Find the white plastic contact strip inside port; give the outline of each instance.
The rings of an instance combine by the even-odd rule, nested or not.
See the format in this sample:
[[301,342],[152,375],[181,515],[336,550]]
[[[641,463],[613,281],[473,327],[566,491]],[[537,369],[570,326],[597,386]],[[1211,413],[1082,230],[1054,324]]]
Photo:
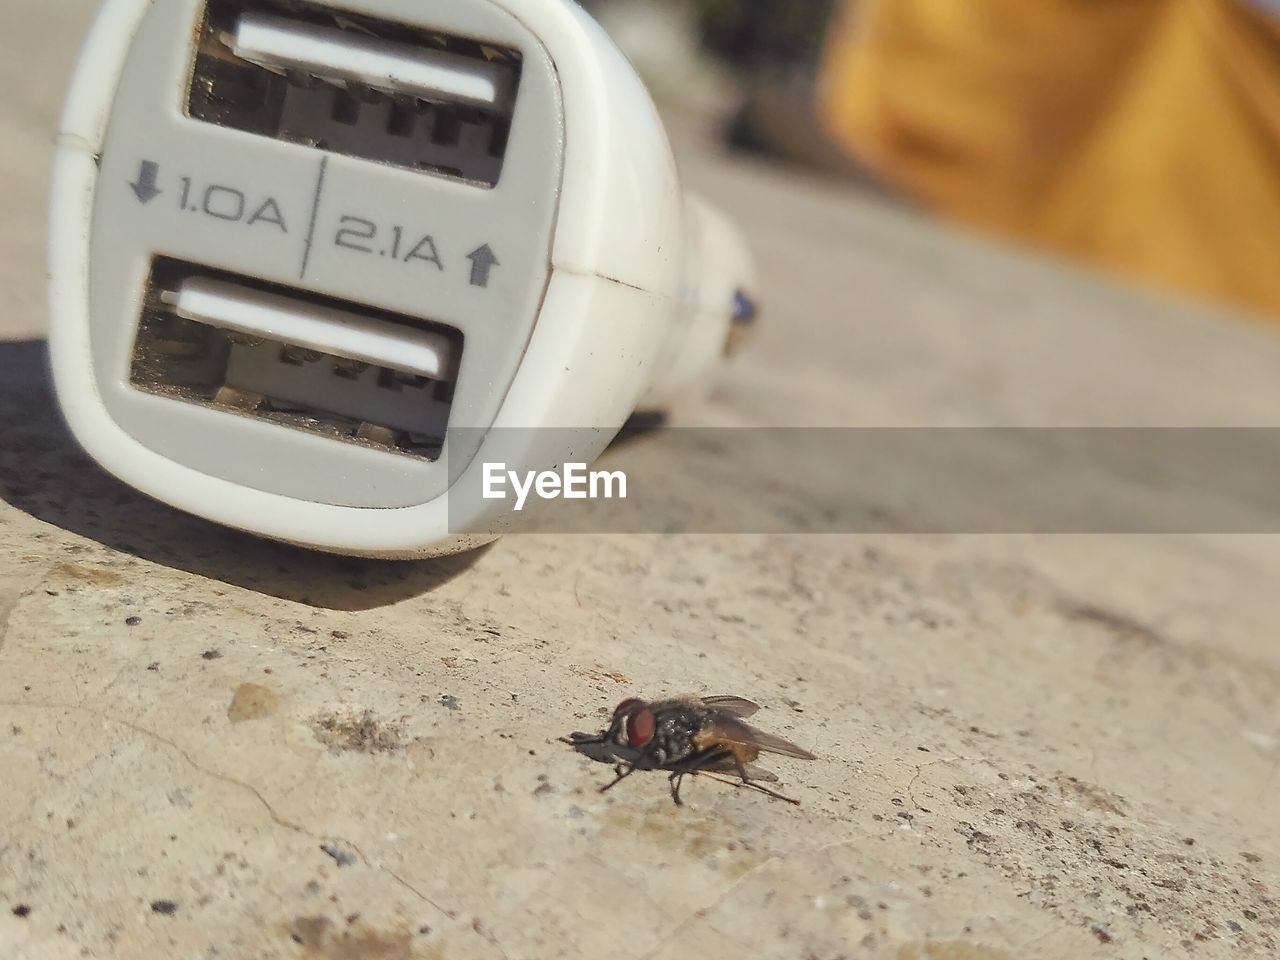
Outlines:
[[303,302],[223,281],[197,277],[182,281],[177,290],[162,297],[180,317],[225,330],[251,335],[349,360],[355,360],[440,381],[452,378],[452,345],[447,337],[378,319]]
[[386,92],[491,109],[503,107],[511,72],[504,65],[363,35],[351,30],[345,30],[247,11],[240,16],[230,41],[235,56],[274,71],[296,71],[326,79],[352,81]]

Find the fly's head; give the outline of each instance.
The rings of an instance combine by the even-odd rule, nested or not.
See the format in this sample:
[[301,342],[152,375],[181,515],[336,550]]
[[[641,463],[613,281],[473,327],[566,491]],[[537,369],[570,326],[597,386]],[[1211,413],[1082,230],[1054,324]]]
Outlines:
[[607,740],[615,746],[628,751],[642,752],[652,743],[656,729],[656,719],[650,704],[638,699],[628,699],[619,704],[614,713],[607,735]]

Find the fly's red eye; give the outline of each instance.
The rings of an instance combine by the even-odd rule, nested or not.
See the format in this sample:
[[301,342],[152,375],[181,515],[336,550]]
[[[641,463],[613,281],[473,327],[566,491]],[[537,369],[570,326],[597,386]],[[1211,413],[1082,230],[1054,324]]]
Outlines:
[[652,711],[647,708],[642,708],[635,711],[629,719],[627,730],[629,745],[634,748],[642,747],[653,738],[655,730],[655,719]]
[[640,700],[632,698],[623,701],[615,708],[614,715],[615,718],[621,717],[629,712],[634,708],[641,704]]

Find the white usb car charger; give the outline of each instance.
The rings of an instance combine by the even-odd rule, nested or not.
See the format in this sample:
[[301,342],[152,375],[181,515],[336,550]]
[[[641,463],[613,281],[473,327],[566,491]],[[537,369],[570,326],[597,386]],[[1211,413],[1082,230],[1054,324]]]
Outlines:
[[752,269],[743,242],[724,218],[682,193],[662,124],[641,81],[596,23],[570,0],[107,0],[84,50],[60,130],[52,212],[50,345],[58,399],[77,440],[107,470],[150,496],[221,524],[292,543],[353,555],[423,556],[465,549],[503,529],[502,512],[458,492],[479,490],[485,463],[498,448],[510,468],[531,471],[598,457],[635,409],[661,409],[700,386],[755,313]]

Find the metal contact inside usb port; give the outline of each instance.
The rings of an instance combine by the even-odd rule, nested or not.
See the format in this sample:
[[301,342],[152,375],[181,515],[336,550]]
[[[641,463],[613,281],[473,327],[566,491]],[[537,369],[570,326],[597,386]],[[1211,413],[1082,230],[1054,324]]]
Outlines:
[[339,440],[430,460],[438,459],[446,435],[462,341],[457,332],[407,318],[165,260],[155,262],[132,360],[131,381],[136,389],[221,410],[229,414],[254,417]]
[[490,188],[500,179],[520,79],[521,57],[516,51],[307,4],[280,5],[244,0],[210,0],[205,9],[188,100],[188,113],[196,119],[333,152],[460,179]]

